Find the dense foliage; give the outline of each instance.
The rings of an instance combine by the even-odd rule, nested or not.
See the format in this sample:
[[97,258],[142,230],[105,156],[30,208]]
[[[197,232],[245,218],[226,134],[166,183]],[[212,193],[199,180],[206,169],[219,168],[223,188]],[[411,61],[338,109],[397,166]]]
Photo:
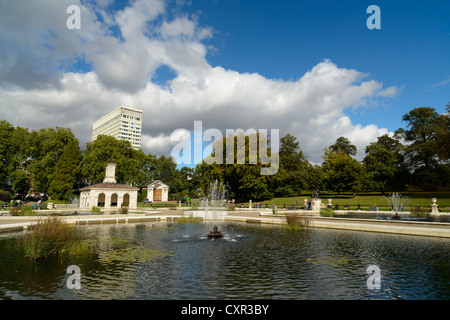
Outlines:
[[[296,137],[288,134],[280,139],[278,172],[274,175],[261,175],[259,170],[267,165],[260,162],[259,152],[256,163],[249,164],[250,135],[245,137],[245,154],[238,154],[235,142],[234,165],[227,162],[224,155],[223,164],[204,162],[193,168],[184,167],[179,170],[170,157],[146,154],[141,150],[134,150],[129,142],[106,136],[99,136],[95,141],[87,143],[85,150],[81,150],[77,139],[70,129],[57,127],[30,131],[26,128],[16,127],[6,121],[0,121],[0,201],[7,201],[10,195],[22,198],[31,190],[48,194],[55,199],[68,200],[76,196],[78,188],[104,180],[106,162],[117,163],[116,176],[118,182],[142,187],[151,181],[158,179],[169,185],[172,200],[184,196],[195,198],[204,193],[210,182],[216,180],[227,182],[231,197],[237,200],[249,200],[258,201],[274,197],[295,196],[306,190],[317,188],[321,190],[346,191],[375,191],[384,192],[404,189],[408,184],[427,190],[449,187],[450,175],[449,165],[450,157],[450,104],[446,114],[440,115],[433,108],[425,107],[417,108],[404,115],[405,128],[398,129],[393,136],[381,136],[365,148],[365,156],[361,162],[356,159],[357,149],[346,137],[338,137],[333,145],[324,147],[323,164],[311,164],[306,158]],[[215,143],[222,144],[224,150],[227,143],[227,138]],[[214,149],[210,158],[217,159]],[[261,143],[258,134],[256,142]],[[269,147],[268,155],[272,154]]]

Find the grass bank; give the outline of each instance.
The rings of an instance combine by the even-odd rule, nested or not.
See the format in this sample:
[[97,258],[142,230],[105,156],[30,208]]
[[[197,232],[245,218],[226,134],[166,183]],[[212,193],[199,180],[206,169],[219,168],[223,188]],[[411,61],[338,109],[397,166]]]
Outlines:
[[[343,192],[340,194],[332,192],[320,192],[320,198],[322,199],[322,203],[327,204],[329,198],[332,199],[332,203],[333,207],[338,204],[340,209],[343,209],[345,205],[349,205],[351,209],[357,209],[358,204],[362,210],[369,210],[370,207],[376,205],[381,210],[390,208],[387,198],[390,194],[388,191],[385,196],[378,192],[358,192],[354,194],[351,192]],[[404,198],[405,196],[404,203],[405,208],[409,209],[418,205],[423,208],[430,208],[431,204],[431,198],[437,198],[437,203],[441,211],[450,212],[450,191],[427,192],[423,191],[410,191],[408,192],[399,192]],[[311,200],[311,192],[305,192],[295,197],[284,197],[275,198],[261,202],[261,207],[263,208],[275,205],[280,209],[286,207],[288,210],[291,206],[298,207],[303,207],[304,199]]]

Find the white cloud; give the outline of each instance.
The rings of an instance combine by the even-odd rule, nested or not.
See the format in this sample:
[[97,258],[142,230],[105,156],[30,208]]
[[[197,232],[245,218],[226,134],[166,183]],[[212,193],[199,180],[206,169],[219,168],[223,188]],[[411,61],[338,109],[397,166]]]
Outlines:
[[[388,131],[375,125],[355,125],[345,113],[348,108],[359,108],[396,94],[397,87],[384,88],[380,82],[369,79],[369,75],[350,69],[340,68],[328,59],[320,63],[294,81],[268,79],[256,73],[248,74],[209,65],[206,59],[208,48],[202,41],[212,36],[211,28],[199,26],[196,20],[185,15],[166,21],[164,2],[137,0],[114,16],[106,9],[110,2],[84,7],[81,33],[70,33],[67,29],[54,27],[56,22],[66,24],[65,3],[58,1],[42,2],[41,13],[47,17],[46,8],[53,14],[41,21],[28,12],[29,24],[15,30],[16,39],[8,35],[8,29],[14,28],[12,20],[3,21],[4,12],[0,17],[0,41],[11,45],[1,48],[0,67],[6,76],[0,76],[0,110],[2,117],[16,125],[32,128],[63,126],[71,128],[84,145],[91,138],[91,126],[94,121],[120,104],[144,109],[142,147],[145,152],[169,155],[175,143],[169,139],[173,131],[181,127],[193,131],[194,120],[202,120],[204,129],[217,128],[225,134],[225,129],[280,129],[280,136],[289,133],[297,137],[305,154],[314,162],[320,162],[323,148],[332,144],[340,136],[345,136],[358,147],[360,158],[366,145]],[[82,55],[92,65],[94,69],[86,73],[63,72],[59,65]],[[153,72],[163,64],[176,71],[177,76],[163,88],[150,81]],[[37,52],[28,57],[20,57],[21,50],[28,47],[27,41],[33,38],[35,30],[51,30],[44,34],[56,34],[52,39],[32,40],[32,46]],[[111,32],[111,25],[118,27],[121,32],[121,38]],[[102,24],[98,21],[95,13],[108,18]],[[24,58],[33,68],[27,69],[21,67]],[[8,4],[18,12],[17,1]],[[52,7],[57,2],[59,10]],[[47,48],[50,42],[53,49]]]
[[450,83],[450,76],[448,76],[446,80],[436,83],[428,85],[427,88],[429,90],[430,90],[443,86],[448,85],[446,84]]

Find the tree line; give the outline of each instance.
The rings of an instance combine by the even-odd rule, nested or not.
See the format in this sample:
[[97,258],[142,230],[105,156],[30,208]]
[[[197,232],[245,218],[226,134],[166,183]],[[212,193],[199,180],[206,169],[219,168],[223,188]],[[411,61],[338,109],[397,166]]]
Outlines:
[[47,194],[54,199],[69,201],[76,196],[80,188],[103,181],[105,173],[106,163],[111,162],[117,163],[116,176],[117,182],[141,187],[153,180],[158,179],[166,182],[176,192],[182,189],[184,178],[181,171],[176,169],[176,164],[168,157],[151,154],[146,155],[143,151],[133,149],[129,141],[118,140],[110,136],[99,136],[95,141],[87,143],[85,150],[81,150],[78,140],[70,129],[59,127],[28,131],[25,127],[15,127],[7,121],[0,121],[0,200],[6,201],[10,196],[22,199],[28,194],[29,190],[39,193]]
[[277,197],[297,196],[304,190],[312,190],[316,188],[340,193],[344,191],[375,191],[383,193],[390,191],[400,191],[412,186],[430,191],[450,187],[450,169],[449,164],[450,154],[450,105],[446,105],[446,114],[440,115],[434,108],[428,107],[415,108],[402,117],[405,127],[397,129],[393,136],[385,135],[378,137],[377,141],[370,143],[365,149],[365,155],[362,161],[356,160],[357,147],[344,137],[339,137],[333,145],[324,148],[323,163],[319,165],[310,163],[301,149],[296,137],[288,134],[280,139],[279,162],[279,172],[273,176],[260,176],[258,166],[245,164],[238,165],[214,164],[208,165],[204,163],[197,167],[205,176],[227,182],[240,199],[262,200]]
[[[230,195],[234,199],[244,201],[251,199],[257,201],[278,197],[298,196],[302,191],[315,189],[339,192],[348,191],[400,191],[411,185],[427,190],[449,187],[450,132],[449,127],[450,104],[446,106],[447,114],[439,115],[434,108],[424,107],[413,109],[402,117],[405,127],[396,130],[394,136],[384,135],[365,147],[365,155],[362,161],[356,160],[357,148],[346,137],[339,137],[333,145],[324,148],[323,163],[319,165],[310,163],[304,154],[296,137],[288,134],[280,139],[279,158],[279,169],[276,175],[264,176],[260,174],[261,163],[249,164],[249,136],[245,137],[246,152],[244,161],[236,161],[232,164],[202,163],[193,168],[185,167],[179,169],[170,157],[156,155],[133,149],[130,142],[100,135],[95,141],[87,143],[85,149],[81,150],[78,140],[69,128],[58,127],[35,130],[14,126],[6,121],[0,121],[0,197],[4,200],[9,196],[23,198],[31,188],[36,192],[45,193],[57,200],[68,200],[76,196],[79,188],[103,181],[106,163],[113,162],[117,164],[116,181],[142,187],[151,181],[158,179],[169,185],[171,199],[178,199],[182,196],[196,198],[205,191],[211,181],[217,180],[227,182]],[[228,137],[219,142],[225,147]]]

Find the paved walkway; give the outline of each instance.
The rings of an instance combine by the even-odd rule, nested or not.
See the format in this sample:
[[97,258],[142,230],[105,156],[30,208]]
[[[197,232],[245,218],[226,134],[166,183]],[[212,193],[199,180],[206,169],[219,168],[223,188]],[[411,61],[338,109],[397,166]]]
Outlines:
[[[360,219],[323,217],[317,214],[308,216],[311,228],[324,228],[357,231],[363,231],[435,237],[450,238],[450,223],[424,222],[393,220]],[[65,216],[67,221],[73,223],[88,224],[127,223],[153,221],[173,221],[186,213],[181,210],[144,210],[143,213],[113,214],[94,214],[92,215],[84,214]],[[224,216],[223,221],[230,221],[269,224],[284,224],[286,220],[283,215],[273,215],[270,210],[238,210],[229,212]],[[18,231],[26,229],[40,217],[28,216],[25,217],[4,215],[0,217],[0,231]]]

